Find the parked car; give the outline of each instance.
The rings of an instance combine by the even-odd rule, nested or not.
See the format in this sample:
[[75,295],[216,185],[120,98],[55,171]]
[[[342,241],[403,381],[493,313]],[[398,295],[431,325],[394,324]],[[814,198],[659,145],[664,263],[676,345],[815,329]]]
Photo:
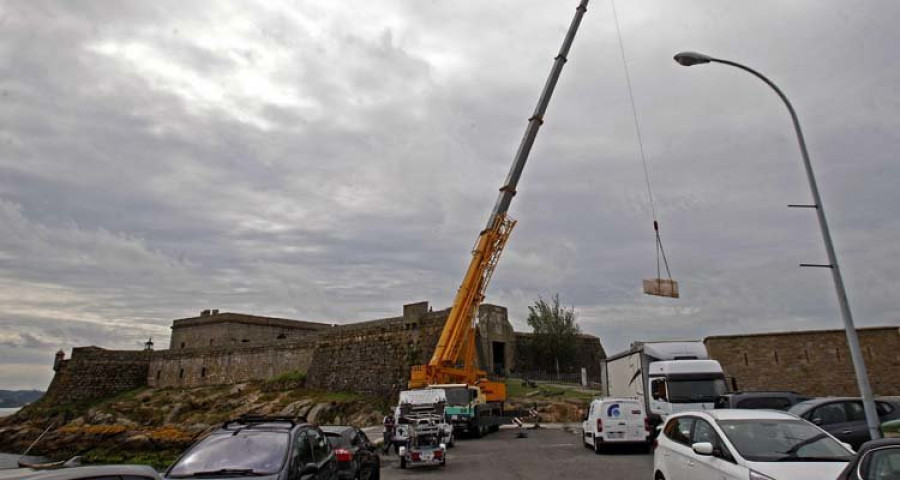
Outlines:
[[322,426],[321,428],[334,450],[338,466],[338,478],[342,480],[378,480],[380,476],[380,458],[376,452],[376,448],[369,440],[363,431],[353,426]]
[[768,410],[722,409],[681,413],[671,416],[664,425],[662,434],[657,437],[657,447],[654,454],[654,480],[823,480],[835,478],[853,457],[853,452],[845,445],[817,426],[787,413]]
[[792,406],[798,403],[811,399],[812,397],[801,395],[799,393],[787,391],[738,391],[725,394],[721,396],[715,401],[715,409],[726,408],[761,409],[787,410]]
[[862,445],[854,460],[846,467],[837,480],[900,480],[900,439],[893,438],[869,441]]
[[[842,441],[850,444],[857,450],[862,444],[870,439],[862,403],[859,398],[845,397],[829,397],[809,400],[795,405],[788,411],[821,427]],[[877,399],[875,403],[877,412],[881,422],[900,419],[900,402],[893,402],[883,399]]]
[[143,465],[105,465],[101,466],[56,467],[52,469],[34,468],[20,468],[0,470],[0,480],[87,480],[110,479],[145,480],[160,480],[160,477],[153,468]]
[[196,477],[215,478],[268,480],[337,480],[337,463],[333,449],[322,431],[301,418],[253,416],[245,416],[238,419],[225,422],[222,427],[189,448],[165,473],[165,479],[192,478]]
[[651,433],[649,418],[643,408],[643,402],[637,398],[629,397],[602,397],[592,400],[582,426],[583,443],[585,447],[593,448],[596,452],[600,452],[604,445],[620,443],[643,443],[649,445]]

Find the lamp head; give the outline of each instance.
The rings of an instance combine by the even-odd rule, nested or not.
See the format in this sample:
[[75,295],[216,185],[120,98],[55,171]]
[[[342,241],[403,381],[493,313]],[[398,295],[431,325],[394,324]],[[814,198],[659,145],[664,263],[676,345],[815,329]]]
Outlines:
[[710,63],[714,59],[711,57],[700,53],[688,51],[678,53],[674,56],[674,60],[682,66],[693,66],[693,65]]

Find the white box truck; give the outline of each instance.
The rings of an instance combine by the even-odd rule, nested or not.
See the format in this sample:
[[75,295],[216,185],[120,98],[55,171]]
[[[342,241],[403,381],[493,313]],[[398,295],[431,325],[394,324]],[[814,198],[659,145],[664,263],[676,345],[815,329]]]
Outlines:
[[726,380],[720,364],[714,360],[710,360],[704,344],[697,342],[634,342],[629,350],[609,357],[601,361],[601,378],[603,394],[608,397],[636,397],[642,401],[653,427],[662,423],[670,414],[684,411],[713,409],[716,399],[727,392]]

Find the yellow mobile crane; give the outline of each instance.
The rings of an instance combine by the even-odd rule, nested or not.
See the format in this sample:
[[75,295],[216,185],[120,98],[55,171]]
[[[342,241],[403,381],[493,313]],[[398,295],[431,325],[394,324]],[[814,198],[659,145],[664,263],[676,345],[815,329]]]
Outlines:
[[[533,115],[529,118],[527,127],[504,185],[500,189],[500,193],[486,226],[477,239],[469,266],[455,299],[434,353],[428,364],[412,366],[409,388],[415,389],[440,387],[448,391],[445,412],[452,420],[457,429],[466,429],[479,434],[499,425],[502,406],[507,397],[506,384],[489,380],[485,371],[478,369],[475,364],[476,353],[474,324],[478,307],[484,299],[486,289],[505,245],[516,222],[507,215],[510,203],[516,192],[516,187],[539,129],[543,122],[543,117],[582,18],[587,9],[588,0],[580,0],[575,14],[539,99]],[[461,389],[466,391],[462,399],[451,391]]]

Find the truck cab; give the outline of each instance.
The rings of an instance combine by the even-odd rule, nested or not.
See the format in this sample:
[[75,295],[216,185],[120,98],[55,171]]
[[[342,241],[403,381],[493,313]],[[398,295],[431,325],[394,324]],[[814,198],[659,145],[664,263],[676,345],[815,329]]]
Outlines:
[[715,408],[715,402],[719,397],[727,392],[727,384],[720,364],[713,360],[676,360],[650,362],[647,388],[650,413],[664,418],[671,414],[691,410],[707,410]]

